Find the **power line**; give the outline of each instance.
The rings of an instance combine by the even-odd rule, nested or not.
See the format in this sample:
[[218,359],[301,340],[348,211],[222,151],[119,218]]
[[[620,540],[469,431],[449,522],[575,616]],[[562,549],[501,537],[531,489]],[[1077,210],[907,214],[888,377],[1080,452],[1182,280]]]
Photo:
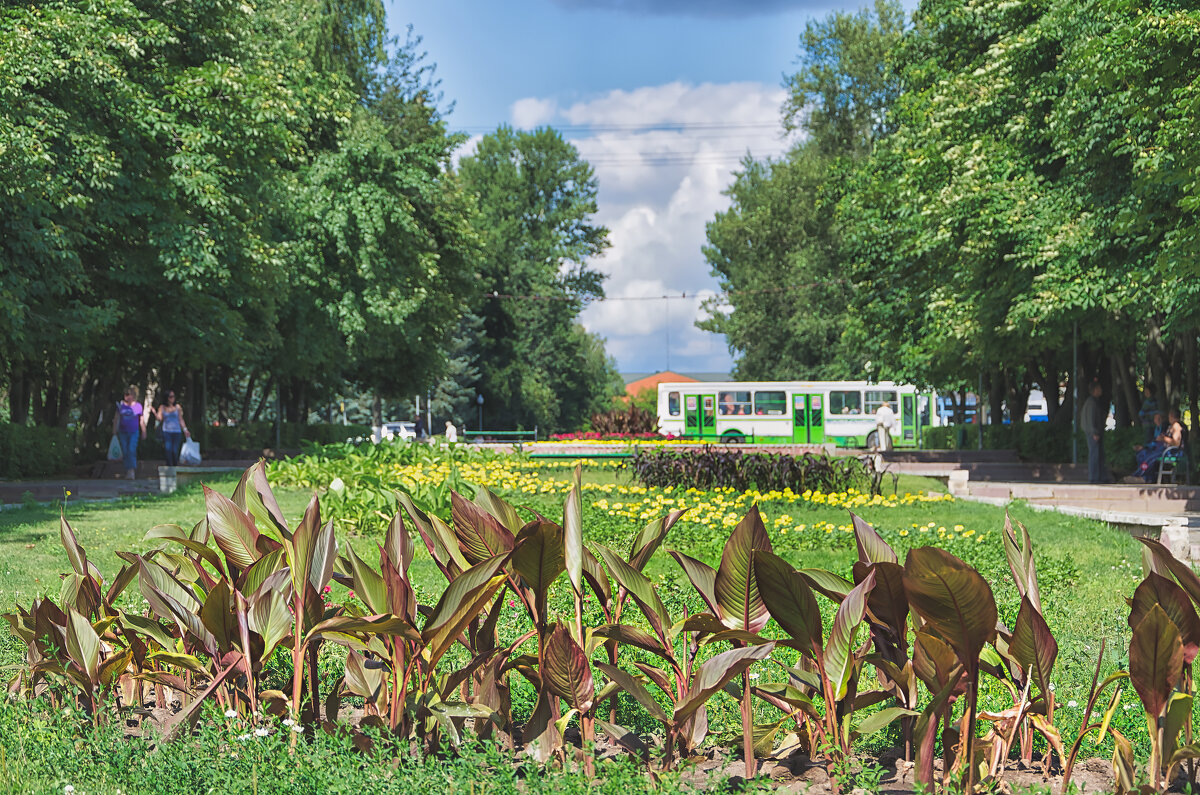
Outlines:
[[595,303],[626,301],[695,300],[723,299],[741,295],[780,293],[809,289],[814,287],[839,285],[847,283],[843,278],[769,288],[736,290],[730,290],[705,295],[695,290],[689,295],[686,291],[678,294],[666,294],[655,296],[611,296],[588,298],[576,295],[537,295],[503,294],[496,291],[486,292],[482,295],[485,299],[527,301],[549,301]]

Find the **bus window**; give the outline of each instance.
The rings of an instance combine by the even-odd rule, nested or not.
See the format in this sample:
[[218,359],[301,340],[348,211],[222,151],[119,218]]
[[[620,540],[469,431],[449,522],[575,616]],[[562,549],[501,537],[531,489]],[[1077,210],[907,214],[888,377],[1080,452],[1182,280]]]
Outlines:
[[861,414],[861,393],[857,391],[830,391],[829,398],[828,414],[854,415]]
[[670,392],[668,395],[668,412],[670,416],[680,416],[680,392]]
[[885,401],[889,403],[890,407],[895,411],[899,408],[897,401],[897,395],[895,391],[885,390],[868,390],[866,393],[866,414],[874,414]]
[[780,416],[787,414],[787,402],[786,393],[782,391],[757,391],[754,396],[755,415]]
[[719,414],[723,416],[734,415],[751,415],[751,393],[747,391],[728,391],[719,393]]

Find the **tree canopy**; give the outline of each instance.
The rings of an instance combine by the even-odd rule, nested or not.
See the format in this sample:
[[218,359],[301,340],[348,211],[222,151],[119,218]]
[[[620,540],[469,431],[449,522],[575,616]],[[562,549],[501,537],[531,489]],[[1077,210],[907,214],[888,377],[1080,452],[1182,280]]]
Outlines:
[[[288,419],[302,421],[336,394],[370,392],[388,399],[427,392],[442,378],[474,378],[479,370],[455,362],[463,356],[485,362],[489,396],[503,409],[497,421],[576,422],[585,406],[608,396],[608,364],[601,345],[574,324],[583,301],[599,292],[599,276],[585,262],[604,247],[604,230],[586,223],[595,206],[595,181],[588,168],[554,132],[541,131],[512,151],[521,168],[482,174],[506,184],[491,186],[455,173],[450,158],[466,137],[449,131],[435,77],[412,30],[405,41],[389,41],[380,0],[261,0],[256,7],[228,0],[178,0],[172,4],[108,1],[26,0],[0,8],[0,335],[0,370],[10,420],[58,425],[79,421],[98,438],[124,384],[176,386],[183,391],[189,413],[244,420],[257,416],[277,391]],[[487,351],[463,348],[461,316],[482,306],[480,288],[489,285],[523,293],[555,289],[571,300],[545,312],[482,315],[490,325]],[[515,228],[507,226],[505,202],[517,171],[526,185],[527,213]],[[514,380],[493,375],[523,368],[504,356],[526,356],[538,366]],[[531,344],[506,343],[497,333],[519,328]],[[499,234],[511,245],[501,259],[488,252]],[[456,384],[455,393],[475,392],[479,383]]]

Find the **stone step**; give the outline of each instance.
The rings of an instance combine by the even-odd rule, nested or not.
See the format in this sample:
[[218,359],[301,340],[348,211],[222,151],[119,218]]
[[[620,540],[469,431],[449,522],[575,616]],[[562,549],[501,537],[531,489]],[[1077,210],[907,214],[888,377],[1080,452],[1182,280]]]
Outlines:
[[922,464],[941,464],[950,463],[955,464],[978,463],[1020,463],[1020,459],[1014,450],[914,450],[900,449],[882,453],[883,458],[889,463]]

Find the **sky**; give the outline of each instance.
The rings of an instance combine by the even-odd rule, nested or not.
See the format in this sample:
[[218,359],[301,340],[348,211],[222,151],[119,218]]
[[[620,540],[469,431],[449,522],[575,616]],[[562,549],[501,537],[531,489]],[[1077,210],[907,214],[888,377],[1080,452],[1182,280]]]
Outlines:
[[502,124],[531,129],[545,124],[559,129],[594,167],[599,185],[597,222],[609,228],[611,247],[589,265],[605,274],[608,300],[590,305],[580,318],[587,329],[600,335],[621,372],[728,372],[733,364],[724,336],[701,331],[693,325],[703,314],[701,303],[720,289],[704,258],[705,224],[729,204],[723,192],[746,154],[759,158],[780,155],[793,142],[783,138],[780,122],[784,75],[793,71],[800,34],[809,18],[823,18],[834,10],[858,11],[861,2],[826,0],[390,0],[388,11],[389,30],[402,38],[409,24],[437,69],[445,104],[453,103],[449,126],[475,139]]

